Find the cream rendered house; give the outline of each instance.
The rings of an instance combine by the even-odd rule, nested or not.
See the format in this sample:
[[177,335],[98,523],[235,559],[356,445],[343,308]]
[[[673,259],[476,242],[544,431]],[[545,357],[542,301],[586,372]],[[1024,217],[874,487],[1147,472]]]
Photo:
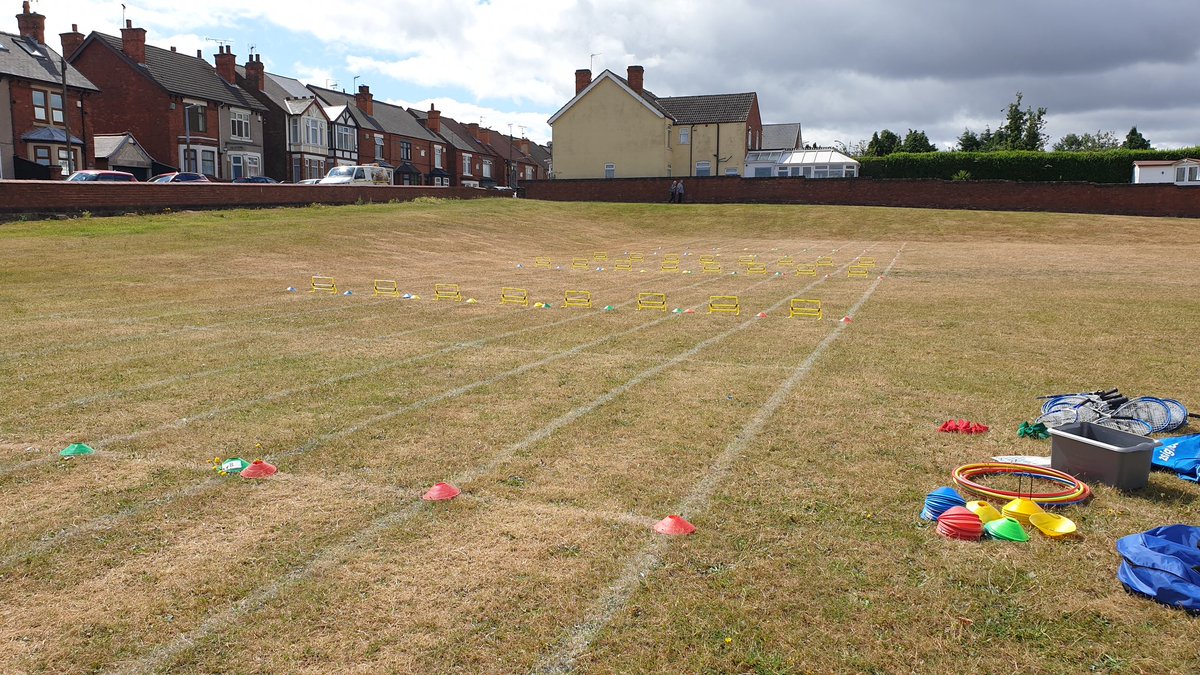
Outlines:
[[643,67],[629,66],[626,79],[606,70],[593,80],[589,69],[576,71],[576,96],[549,119],[553,137],[554,178],[567,179],[593,178],[743,175],[746,152],[761,146],[762,128],[756,93],[745,93],[659,98],[643,87]]

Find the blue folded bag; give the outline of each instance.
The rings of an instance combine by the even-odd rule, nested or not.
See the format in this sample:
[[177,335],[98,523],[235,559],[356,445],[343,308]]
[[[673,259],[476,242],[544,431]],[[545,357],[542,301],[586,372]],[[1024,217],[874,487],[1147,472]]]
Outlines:
[[1183,479],[1195,482],[1200,482],[1200,434],[1160,439],[1161,445],[1153,451],[1151,459],[1153,467],[1175,472]]
[[1183,609],[1190,613],[1200,615],[1200,528],[1186,525],[1171,525],[1151,529],[1145,532],[1124,537],[1117,541],[1116,548],[1123,559],[1116,576],[1127,590],[1167,605]]

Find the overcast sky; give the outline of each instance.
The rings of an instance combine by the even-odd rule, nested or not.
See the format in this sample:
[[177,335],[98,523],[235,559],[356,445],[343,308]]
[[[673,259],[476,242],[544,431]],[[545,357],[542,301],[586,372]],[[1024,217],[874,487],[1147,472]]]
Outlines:
[[[939,148],[948,149],[964,129],[996,128],[1017,91],[1024,92],[1026,105],[1048,108],[1046,129],[1052,143],[1068,133],[1111,131],[1123,138],[1132,125],[1159,148],[1200,145],[1200,1],[1194,0],[1002,0],[844,0],[840,2],[748,0],[497,0],[477,2],[449,0],[288,0],[207,0],[201,3],[91,0],[34,0],[33,9],[47,16],[48,43],[58,48],[58,35],[76,22],[85,34],[93,30],[118,35],[123,15],[148,31],[148,43],[192,53],[201,48],[210,62],[220,40],[227,40],[242,63],[252,46],[271,72],[345,89],[367,83],[376,98],[427,109],[430,103],[461,122],[483,121],[484,125],[544,142],[551,139],[546,119],[572,97],[576,68],[610,69],[622,76],[630,63],[645,66],[645,86],[660,96],[757,91],[764,123],[801,122],[806,143],[854,143],[883,128],[924,130]],[[7,0],[14,16],[21,3]],[[2,30],[16,32],[14,18]]]

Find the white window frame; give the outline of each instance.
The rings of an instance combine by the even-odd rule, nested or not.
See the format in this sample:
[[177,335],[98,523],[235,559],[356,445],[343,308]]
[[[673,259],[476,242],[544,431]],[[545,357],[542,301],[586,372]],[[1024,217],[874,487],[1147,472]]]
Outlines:
[[487,178],[492,178],[493,163],[491,159],[486,159],[486,158],[482,160],[482,177]]
[[[217,161],[217,154],[215,149],[208,149],[200,148],[200,172],[206,175],[211,175],[220,178],[219,165]],[[211,170],[206,172],[206,168]]]
[[686,145],[690,144],[690,128],[686,127],[681,127],[679,130],[679,145]]
[[444,150],[443,146],[439,145],[434,145],[434,167],[439,169],[443,168],[443,156]]
[[712,163],[707,160],[702,160],[695,163],[695,176],[700,177],[712,176]]
[[857,167],[853,165],[844,165],[844,176],[848,178],[852,178],[857,177]]
[[356,135],[352,127],[345,125],[336,125],[337,137],[335,145],[336,149],[341,151],[354,152],[357,150]]
[[604,179],[612,179],[616,177],[615,163],[606,163],[604,166]]
[[379,134],[375,134],[374,138],[375,144],[375,155],[376,159],[383,159],[385,156],[385,145],[383,136]]
[[462,154],[463,161],[462,172],[464,176],[468,176],[473,175],[471,171],[471,165],[472,155],[467,153]]
[[736,167],[726,167],[724,176],[735,176],[733,177],[739,176],[739,169]]
[[231,127],[230,128],[230,135],[231,139],[248,141],[252,140],[251,121],[250,112],[247,110],[235,109],[231,108],[229,115]]
[[230,154],[229,156],[231,168],[230,179],[236,179],[247,175],[244,155],[238,154]]
[[293,116],[290,121],[289,143],[293,144],[300,144],[300,118],[296,116]]

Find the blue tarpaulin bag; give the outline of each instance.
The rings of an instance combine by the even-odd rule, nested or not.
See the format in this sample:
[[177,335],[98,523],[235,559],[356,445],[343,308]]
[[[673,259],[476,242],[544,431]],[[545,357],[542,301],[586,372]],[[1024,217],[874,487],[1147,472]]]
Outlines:
[[1153,451],[1151,460],[1154,467],[1175,472],[1183,479],[1195,482],[1200,482],[1200,434],[1194,435],[1160,439],[1161,445]]
[[1127,590],[1167,605],[1183,609],[1195,615],[1200,615],[1200,528],[1183,525],[1170,525],[1123,537],[1116,542],[1116,549],[1123,558],[1117,576]]

